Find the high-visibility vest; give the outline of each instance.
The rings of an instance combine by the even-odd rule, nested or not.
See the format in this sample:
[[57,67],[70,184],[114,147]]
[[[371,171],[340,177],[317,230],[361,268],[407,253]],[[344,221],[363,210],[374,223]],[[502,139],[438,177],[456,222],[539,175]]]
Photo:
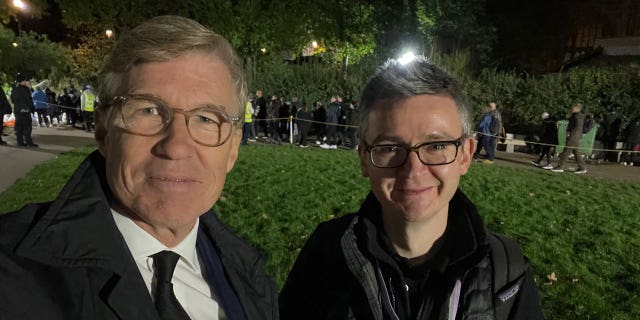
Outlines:
[[246,104],[245,111],[245,123],[251,123],[252,121],[252,116],[253,110],[252,105],[250,101],[249,100]]
[[82,93],[85,97],[85,102],[83,107],[83,111],[92,112],[94,111],[95,98],[94,94],[89,91],[90,90],[86,90]]

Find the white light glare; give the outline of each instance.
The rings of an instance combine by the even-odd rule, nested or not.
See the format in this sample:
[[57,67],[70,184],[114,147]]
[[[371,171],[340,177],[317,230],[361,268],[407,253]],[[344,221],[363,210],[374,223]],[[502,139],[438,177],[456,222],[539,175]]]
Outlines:
[[413,52],[408,52],[404,54],[398,59],[398,62],[404,65],[410,62],[415,59],[415,56]]
[[20,9],[23,10],[26,8],[26,4],[23,1],[19,0],[13,0],[13,4],[15,7]]

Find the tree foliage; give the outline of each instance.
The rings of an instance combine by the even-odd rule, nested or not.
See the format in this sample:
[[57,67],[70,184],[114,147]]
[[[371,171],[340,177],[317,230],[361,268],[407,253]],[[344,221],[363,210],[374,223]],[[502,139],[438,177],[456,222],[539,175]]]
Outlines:
[[12,31],[0,26],[0,56],[2,63],[0,66],[0,77],[5,81],[13,81],[17,72],[25,72],[33,76],[37,79],[47,79],[54,81],[61,79],[68,75],[72,63],[70,59],[71,53],[69,49],[57,43],[50,41],[46,36],[40,35],[30,32],[24,32],[19,36],[15,37]]

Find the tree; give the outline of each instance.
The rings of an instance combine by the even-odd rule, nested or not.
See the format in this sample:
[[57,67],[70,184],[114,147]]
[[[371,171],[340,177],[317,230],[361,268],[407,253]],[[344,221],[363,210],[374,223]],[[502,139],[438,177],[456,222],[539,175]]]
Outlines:
[[416,12],[419,23],[419,30],[429,46],[437,48],[441,52],[447,54],[462,51],[468,51],[471,58],[471,68],[476,69],[491,65],[492,50],[496,40],[496,29],[489,21],[486,10],[486,0],[425,0],[417,4]]
[[79,43],[77,47],[72,50],[73,62],[74,60],[72,71],[73,74],[76,79],[84,83],[89,83],[96,84],[100,70],[107,56],[115,44],[114,38],[106,38],[103,34],[97,33],[83,37],[82,42]]
[[51,42],[47,37],[31,32],[23,32],[20,36],[15,37],[12,31],[0,26],[0,56],[2,63],[0,66],[0,73],[5,81],[12,80],[17,72],[26,72],[32,75],[38,79],[43,79],[47,78],[52,81],[64,78],[68,75],[71,68],[72,63],[70,59],[71,53],[69,49],[57,43]]

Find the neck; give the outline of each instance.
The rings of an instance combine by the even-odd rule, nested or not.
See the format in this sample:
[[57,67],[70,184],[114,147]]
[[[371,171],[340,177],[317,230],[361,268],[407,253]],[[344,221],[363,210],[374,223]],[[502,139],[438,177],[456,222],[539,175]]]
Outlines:
[[148,224],[132,216],[133,222],[164,245],[169,248],[173,248],[182,242],[193,228],[195,224],[195,221],[187,226],[178,228],[158,227]]
[[142,219],[131,210],[125,208],[118,203],[114,203],[114,208],[119,212],[127,216],[138,226],[168,248],[173,248],[182,242],[191,231],[195,225],[196,221],[195,220],[185,225],[175,226],[156,226],[147,222]]
[[447,225],[448,210],[437,214],[424,221],[408,221],[402,218],[398,219],[397,217],[402,217],[402,214],[382,214],[383,226],[392,243],[393,247],[400,256],[410,259],[421,257],[426,255],[432,247],[435,241],[443,235]]

